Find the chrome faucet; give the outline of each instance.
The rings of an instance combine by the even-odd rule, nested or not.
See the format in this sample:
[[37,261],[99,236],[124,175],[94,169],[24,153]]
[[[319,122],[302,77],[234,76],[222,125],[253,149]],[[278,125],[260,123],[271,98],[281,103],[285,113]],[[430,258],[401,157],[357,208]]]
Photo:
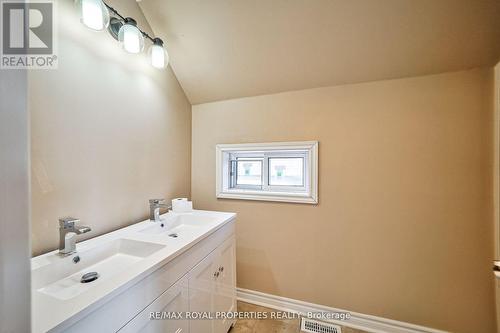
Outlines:
[[165,203],[165,199],[151,199],[149,200],[150,208],[150,220],[156,222],[157,222],[161,221],[160,214],[160,208],[166,208],[167,212],[172,209],[172,206]]
[[76,252],[76,235],[86,233],[91,231],[91,227],[81,226],[75,226],[75,224],[80,222],[80,220],[75,218],[70,217],[60,218],[59,221],[60,226],[59,229],[60,236],[59,247],[59,255],[66,256]]

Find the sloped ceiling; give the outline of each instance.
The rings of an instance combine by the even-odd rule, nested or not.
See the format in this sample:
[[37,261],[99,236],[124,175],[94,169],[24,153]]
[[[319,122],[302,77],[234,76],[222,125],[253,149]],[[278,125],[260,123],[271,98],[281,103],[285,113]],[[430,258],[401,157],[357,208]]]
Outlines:
[[195,104],[212,101],[324,86],[415,76],[493,65],[500,57],[500,0],[142,0],[139,4],[155,33],[166,41],[172,68],[191,102]]

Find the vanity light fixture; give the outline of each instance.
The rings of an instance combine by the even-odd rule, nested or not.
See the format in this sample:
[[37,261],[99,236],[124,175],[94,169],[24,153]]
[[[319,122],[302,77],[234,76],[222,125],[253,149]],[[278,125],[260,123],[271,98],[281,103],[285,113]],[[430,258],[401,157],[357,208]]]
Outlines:
[[[144,51],[144,40],[147,39],[153,43],[149,50],[149,54],[152,66],[160,69],[165,68],[168,64],[168,55],[163,45],[163,40],[159,38],[154,38],[149,35],[138,27],[136,20],[130,17],[124,17],[118,11],[101,0],[75,0],[81,16],[81,21],[84,25],[93,30],[100,31],[107,28],[109,32],[115,39],[121,43],[122,47],[126,52],[136,54]],[[110,17],[110,11],[112,14]]]
[[118,39],[122,45],[123,49],[128,52],[134,54],[139,53],[143,50],[144,46],[144,38],[142,33],[137,27],[137,23],[133,18],[128,17],[124,19],[124,24],[120,28],[118,34]]
[[104,3],[100,0],[78,0],[77,5],[80,12],[81,22],[90,29],[97,31],[101,31],[107,28],[109,24],[110,18],[108,9]]
[[168,63],[169,59],[168,58],[168,54],[164,48],[163,45],[163,41],[159,38],[154,38],[153,44],[150,49],[149,53],[151,58],[151,63],[153,67],[161,69],[165,67]]

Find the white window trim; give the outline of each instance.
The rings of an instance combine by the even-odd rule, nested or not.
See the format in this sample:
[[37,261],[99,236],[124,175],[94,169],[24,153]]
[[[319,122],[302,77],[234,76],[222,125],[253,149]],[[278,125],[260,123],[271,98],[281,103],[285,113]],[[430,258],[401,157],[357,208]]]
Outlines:
[[[263,143],[231,144],[216,144],[216,198],[269,201],[314,204],[318,204],[318,141],[302,141],[300,142],[285,142]],[[228,172],[229,163],[227,153],[247,151],[258,151],[295,150],[308,150],[308,163],[306,163],[306,177],[309,181],[309,190],[304,193],[295,193],[263,191],[258,190],[229,188],[227,182],[228,178],[223,175]]]

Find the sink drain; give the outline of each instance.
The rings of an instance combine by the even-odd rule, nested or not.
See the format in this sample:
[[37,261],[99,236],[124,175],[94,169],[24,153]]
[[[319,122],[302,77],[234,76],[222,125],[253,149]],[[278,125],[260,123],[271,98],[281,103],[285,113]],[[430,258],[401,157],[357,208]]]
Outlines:
[[87,283],[92,282],[98,279],[99,278],[99,274],[96,272],[91,272],[84,274],[81,278],[81,283]]
[[178,234],[176,233],[171,233],[173,234],[169,234],[168,236],[173,238],[177,238],[178,236]]

